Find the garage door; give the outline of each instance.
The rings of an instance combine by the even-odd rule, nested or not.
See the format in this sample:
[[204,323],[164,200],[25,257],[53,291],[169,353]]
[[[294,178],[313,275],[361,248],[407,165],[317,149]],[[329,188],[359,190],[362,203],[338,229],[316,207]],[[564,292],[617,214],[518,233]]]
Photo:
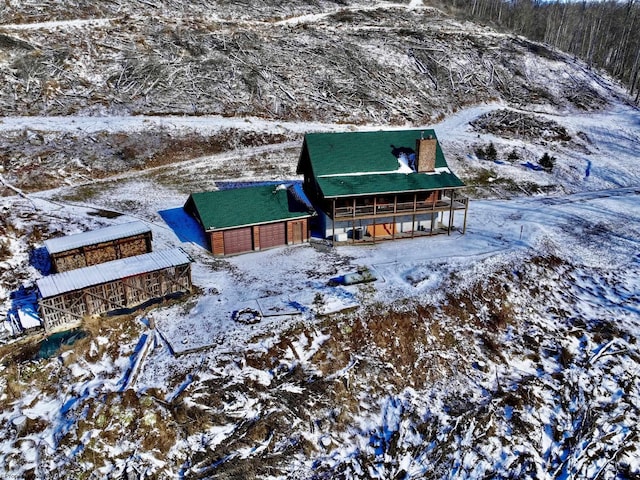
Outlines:
[[250,251],[253,249],[252,240],[252,231],[251,227],[237,229],[224,231],[224,250],[226,255]]
[[286,245],[286,238],[285,223],[277,223],[268,225],[261,226],[259,231],[260,247],[262,249],[278,246]]

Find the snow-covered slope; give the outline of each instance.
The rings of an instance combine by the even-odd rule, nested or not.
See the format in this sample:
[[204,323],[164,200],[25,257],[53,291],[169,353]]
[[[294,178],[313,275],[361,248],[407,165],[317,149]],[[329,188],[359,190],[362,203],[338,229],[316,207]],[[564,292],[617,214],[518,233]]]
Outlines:
[[[129,470],[162,478],[477,478],[515,476],[519,478],[619,478],[639,473],[638,446],[638,370],[640,200],[638,187],[612,188],[611,178],[628,185],[636,181],[627,172],[637,172],[638,145],[631,127],[638,122],[638,111],[622,108],[602,114],[565,116],[560,121],[574,129],[589,132],[592,168],[580,186],[544,172],[533,172],[570,190],[584,190],[575,194],[472,201],[467,234],[326,250],[309,245],[213,260],[197,243],[182,243],[195,259],[193,278],[200,291],[185,303],[159,308],[137,318],[103,319],[86,327],[90,335],[56,359],[15,363],[28,357],[29,348],[12,345],[3,348],[1,468],[18,477],[26,472],[63,471],[66,479],[94,470],[99,477],[112,477]],[[42,238],[140,217],[153,228],[156,248],[180,244],[182,239],[198,241],[178,209],[187,195],[174,185],[191,184],[214,158],[187,163],[180,168],[163,167],[144,174],[1,200],[11,253],[5,266],[18,276],[2,285],[15,289],[41,274],[29,266],[29,250],[40,245]],[[469,123],[502,106],[465,111],[436,126],[445,149],[478,137]],[[362,267],[374,268],[380,279],[371,285],[329,287],[331,279]],[[281,308],[284,313],[247,326],[232,320],[232,312],[244,308]],[[157,182],[165,168],[173,174],[172,188]],[[513,181],[522,182],[528,168],[512,166]],[[5,290],[5,308],[13,304]]]

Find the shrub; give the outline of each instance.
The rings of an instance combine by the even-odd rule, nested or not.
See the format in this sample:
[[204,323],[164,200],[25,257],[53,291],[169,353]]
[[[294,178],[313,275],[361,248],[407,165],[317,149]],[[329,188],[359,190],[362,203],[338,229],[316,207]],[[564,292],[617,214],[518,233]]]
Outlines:
[[512,162],[517,161],[519,160],[519,156],[515,148],[509,153],[508,158],[508,160]]
[[556,158],[552,156],[550,156],[546,151],[538,163],[546,172],[550,172],[552,171],[555,164]]
[[479,147],[475,149],[475,154],[479,159],[491,161],[495,161],[497,158],[497,150],[492,142],[484,149],[483,147]]
[[11,251],[9,246],[9,242],[4,240],[0,240],[0,261],[2,261],[8,259],[11,255]]
[[486,160],[493,161],[497,160],[497,151],[493,143],[491,142],[487,148],[485,152],[485,156]]

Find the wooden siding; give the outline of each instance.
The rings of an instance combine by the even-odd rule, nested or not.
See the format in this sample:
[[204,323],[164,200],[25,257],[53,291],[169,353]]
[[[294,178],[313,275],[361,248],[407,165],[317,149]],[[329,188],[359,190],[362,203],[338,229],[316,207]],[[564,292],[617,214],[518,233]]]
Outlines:
[[132,308],[149,300],[162,298],[174,293],[183,292],[190,292],[192,287],[190,264],[186,264],[132,276],[43,299],[39,300],[40,311],[46,332],[79,323],[86,316],[97,315],[115,310]]
[[259,231],[260,227],[258,226],[253,226],[252,229],[253,249],[256,250],[260,250],[262,247],[260,239],[260,235]]
[[66,251],[51,254],[51,260],[54,271],[58,273],[76,269],[143,254],[151,252],[151,232],[148,233],[82,247]]
[[221,256],[225,255],[225,250],[224,235],[222,231],[217,231],[215,232],[211,232],[210,237],[211,246],[211,250],[214,255]]

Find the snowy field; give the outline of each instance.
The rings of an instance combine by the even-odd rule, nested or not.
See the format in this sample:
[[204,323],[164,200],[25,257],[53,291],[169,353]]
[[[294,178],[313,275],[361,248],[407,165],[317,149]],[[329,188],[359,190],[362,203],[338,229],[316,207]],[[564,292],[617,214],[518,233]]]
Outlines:
[[[155,250],[179,245],[192,256],[195,294],[183,302],[152,309],[89,338],[78,352],[70,349],[55,358],[4,369],[0,397],[0,470],[6,478],[47,478],[56,469],[70,478],[92,470],[97,478],[116,478],[134,470],[151,478],[331,478],[338,472],[341,478],[636,478],[640,473],[640,440],[638,436],[640,350],[637,343],[640,315],[640,111],[619,104],[610,110],[586,114],[539,114],[589,138],[588,153],[554,145],[529,144],[528,149],[551,149],[559,160],[551,175],[515,164],[491,164],[497,179],[555,185],[554,194],[471,200],[467,232],[364,246],[294,246],[216,260],[204,249],[197,228],[179,209],[186,199],[185,191],[153,183],[157,172],[126,175],[72,201],[77,186],[0,199],[1,214],[12,227],[5,266],[13,270],[18,283],[0,285],[0,316],[16,310],[16,292],[42,275],[42,263],[32,253],[46,237],[141,219],[153,229]],[[464,145],[493,141],[505,151],[524,143],[475,132],[469,124],[481,115],[505,107],[497,104],[466,109],[434,126],[453,170],[461,174],[482,162]],[[170,122],[166,119],[73,119],[64,125],[54,118],[42,118],[37,128],[132,129],[144,122]],[[379,280],[362,285],[330,286],[331,279],[365,267],[375,270]],[[170,128],[213,129],[235,119],[173,119]],[[259,129],[335,130],[335,125],[261,123]],[[198,169],[215,161],[226,162],[233,154],[191,161],[175,175],[197,175]],[[232,313],[248,308],[264,314],[256,324],[234,322]],[[0,129],[24,128],[24,119],[4,119]],[[256,128],[257,119],[242,128]],[[257,176],[247,181],[273,180]]]

